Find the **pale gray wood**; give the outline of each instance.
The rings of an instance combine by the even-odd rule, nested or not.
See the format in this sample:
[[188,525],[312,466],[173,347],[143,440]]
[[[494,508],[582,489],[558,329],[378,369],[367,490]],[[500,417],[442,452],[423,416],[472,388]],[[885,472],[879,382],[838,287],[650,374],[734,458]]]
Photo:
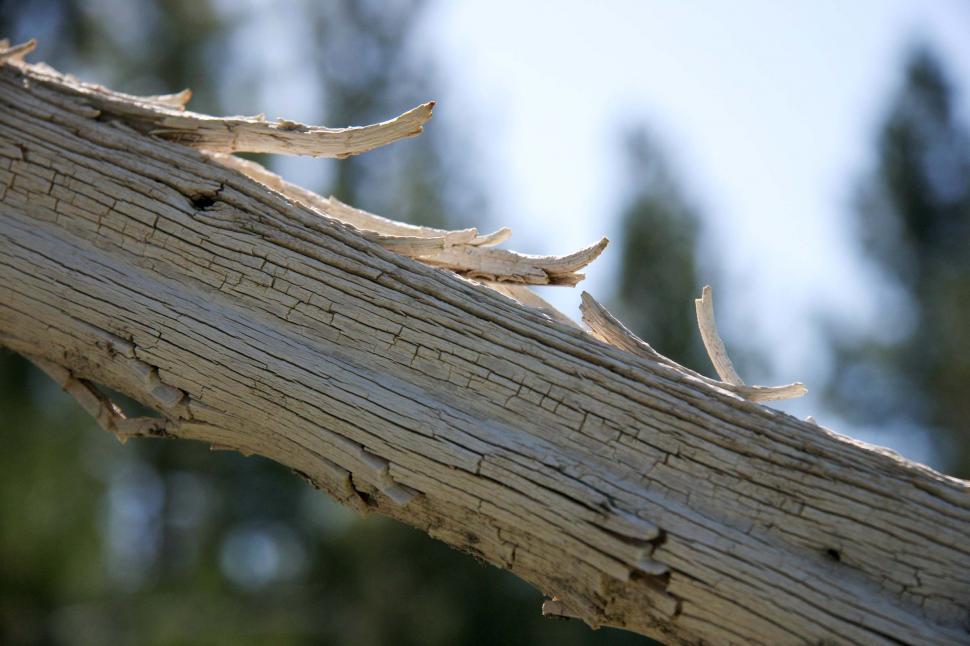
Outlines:
[[[967,483],[749,401],[662,363],[624,351],[477,284],[394,252],[190,147],[148,135],[119,111],[106,117],[84,97],[14,61],[0,67],[0,344],[35,359],[121,436],[153,435],[191,439],[275,459],[358,511],[385,513],[520,576],[553,598],[546,611],[628,629],[672,643],[883,643],[946,644],[970,642],[970,490]],[[127,423],[89,387],[96,382],[125,393],[160,413],[163,421]]]

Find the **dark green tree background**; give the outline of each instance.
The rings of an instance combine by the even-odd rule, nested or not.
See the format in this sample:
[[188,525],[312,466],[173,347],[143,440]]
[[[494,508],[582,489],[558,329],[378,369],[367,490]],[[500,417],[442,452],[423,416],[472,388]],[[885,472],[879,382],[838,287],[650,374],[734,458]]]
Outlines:
[[970,476],[970,397],[966,396],[970,375],[970,136],[958,108],[957,95],[939,59],[923,46],[913,50],[906,65],[902,85],[889,107],[876,140],[877,162],[872,174],[859,186],[854,225],[865,254],[893,294],[884,300],[880,314],[881,332],[861,340],[845,331],[835,337],[837,366],[829,397],[850,422],[876,427],[892,424],[915,433],[917,429],[930,430],[947,472],[964,477]]

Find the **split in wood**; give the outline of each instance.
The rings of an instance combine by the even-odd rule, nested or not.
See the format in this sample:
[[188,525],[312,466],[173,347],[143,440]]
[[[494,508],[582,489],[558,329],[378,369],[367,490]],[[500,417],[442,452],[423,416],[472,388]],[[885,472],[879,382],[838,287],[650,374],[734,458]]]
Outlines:
[[406,505],[419,495],[419,492],[407,486],[397,482],[390,476],[390,462],[382,457],[373,454],[360,447],[357,456],[370,475],[370,480],[375,481],[379,490],[395,504],[402,507]]
[[[788,399],[804,395],[807,391],[805,386],[799,383],[770,387],[745,385],[735,373],[733,377],[740,383],[733,383],[725,379],[725,375],[731,376],[730,373],[720,371],[727,365],[731,365],[716,329],[710,295],[710,286],[704,288],[708,298],[702,306],[700,298],[697,302],[698,315],[703,337],[705,328],[719,343],[726,363],[719,358],[711,357],[723,381],[714,380],[684,366],[661,354],[629,330],[587,292],[583,292],[581,308],[582,319],[589,327],[593,335],[606,343],[672,368],[683,374],[699,380],[705,383],[733,393],[745,399],[758,402]],[[712,355],[710,346],[707,351]]]
[[146,417],[127,418],[119,407],[87,380],[76,378],[71,371],[53,362],[35,357],[30,357],[31,361],[57,383],[62,389],[73,397],[81,406],[99,425],[104,430],[113,434],[123,443],[132,437],[168,437],[174,435],[175,423],[164,418]]

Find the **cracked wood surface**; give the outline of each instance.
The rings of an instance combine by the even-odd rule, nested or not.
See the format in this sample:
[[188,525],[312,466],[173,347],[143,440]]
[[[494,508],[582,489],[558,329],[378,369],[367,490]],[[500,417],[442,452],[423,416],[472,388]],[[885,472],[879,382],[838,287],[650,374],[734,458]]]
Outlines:
[[[92,109],[89,97],[21,63],[0,64],[0,344],[30,357],[124,437],[143,435],[192,439],[274,459],[354,509],[390,515],[524,578],[550,596],[546,612],[628,629],[672,643],[886,643],[947,644],[968,642],[970,595],[970,489],[962,482],[749,401],[646,355],[629,353],[521,304],[486,287],[395,253],[356,230],[188,146],[147,134],[138,117]],[[159,421],[126,420],[92,389],[95,383],[121,391],[160,413]]]

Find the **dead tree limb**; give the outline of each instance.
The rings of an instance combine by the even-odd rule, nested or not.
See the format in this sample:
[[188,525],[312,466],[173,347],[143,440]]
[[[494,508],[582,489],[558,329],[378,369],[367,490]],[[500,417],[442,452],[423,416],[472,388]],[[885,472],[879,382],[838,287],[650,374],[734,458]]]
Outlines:
[[[137,98],[90,86],[22,60],[24,49],[0,51],[0,344],[36,360],[113,433],[193,439],[275,459],[355,509],[385,513],[520,576],[551,596],[545,611],[650,635],[671,643],[763,643],[828,642],[950,644],[970,641],[970,491],[967,483],[749,401],[720,383],[652,356],[600,315],[618,348],[558,319],[520,283],[574,283],[599,246],[558,260],[489,251],[495,239],[472,232],[409,231],[357,214],[346,224],[336,204],[219,159],[220,151],[250,149],[344,156],[415,133],[429,109],[352,135],[285,122],[216,119],[182,111],[186,95]],[[93,384],[121,391],[158,412],[158,420],[128,420]],[[504,295],[470,279],[503,284]]]

